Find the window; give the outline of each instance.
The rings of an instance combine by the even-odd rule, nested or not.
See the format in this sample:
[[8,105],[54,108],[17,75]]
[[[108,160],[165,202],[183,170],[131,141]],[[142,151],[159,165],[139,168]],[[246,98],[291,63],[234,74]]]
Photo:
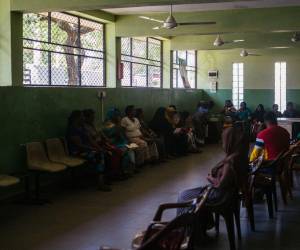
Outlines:
[[286,62],[276,62],[275,65],[275,103],[278,104],[279,107],[279,111],[283,112],[286,108]]
[[121,38],[121,61],[123,64],[123,78],[121,82],[121,86],[126,87],[150,87],[157,88],[161,87],[162,79],[162,41],[154,38],[145,38]]
[[237,108],[239,108],[240,103],[244,101],[244,64],[242,63],[233,63],[233,86],[232,93],[233,105]]
[[197,75],[196,71],[197,65],[197,60],[196,51],[173,51],[173,66],[172,68],[173,72],[172,76],[173,88],[196,88],[196,81]]
[[23,85],[29,85],[73,86],[105,86],[105,80],[104,25],[100,23],[68,14],[55,12],[49,13],[41,13],[37,14],[31,13],[23,15]]

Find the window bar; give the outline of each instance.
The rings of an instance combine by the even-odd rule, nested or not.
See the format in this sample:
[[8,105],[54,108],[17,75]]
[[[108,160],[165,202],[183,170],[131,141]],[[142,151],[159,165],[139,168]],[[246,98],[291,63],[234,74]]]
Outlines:
[[[130,63],[130,87],[132,87],[133,81],[133,66],[131,61]],[[132,58],[133,51],[132,47],[133,43],[133,38],[130,38],[130,55]]]
[[82,58],[81,54],[82,50],[81,45],[81,21],[79,17],[78,20],[78,42],[77,46],[81,48],[79,52],[79,53],[77,61],[78,63],[77,62],[78,72],[78,85],[81,86],[82,84],[82,75],[81,71],[82,67],[81,62]]
[[[51,85],[52,85],[52,61],[51,57],[52,53],[50,51],[46,52],[48,53],[48,84]],[[51,42],[52,38],[51,37],[52,28],[51,21],[51,12],[48,12],[48,19],[47,17],[48,25],[48,42],[52,43]]]
[[[148,70],[149,72],[149,67],[150,66],[146,65],[146,87],[149,87],[149,73]],[[149,39],[147,36],[146,41],[146,57],[148,61],[149,59]]]

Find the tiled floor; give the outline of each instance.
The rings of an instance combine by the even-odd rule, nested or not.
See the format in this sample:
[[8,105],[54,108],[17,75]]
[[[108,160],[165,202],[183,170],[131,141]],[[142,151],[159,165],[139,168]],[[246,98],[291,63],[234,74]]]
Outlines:
[[[142,173],[127,181],[114,184],[112,193],[98,192],[91,188],[87,188],[76,191],[66,191],[53,197],[53,204],[39,207],[12,205],[1,205],[0,212],[0,250],[42,249],[61,250],[97,250],[103,244],[128,249],[135,233],[145,228],[151,220],[159,204],[165,202],[174,202],[180,190],[201,185],[206,183],[205,178],[209,170],[222,156],[220,146],[207,146],[203,153],[182,158],[151,168],[146,168]],[[295,198],[286,208],[280,204],[280,210],[277,214],[275,219],[269,220],[267,216],[267,211],[264,205],[256,205],[255,208],[257,232],[251,233],[244,210],[242,210],[242,228],[243,238],[239,245],[240,249],[248,250],[259,249],[285,250],[300,249],[300,209],[300,183],[295,182],[299,188],[294,192]],[[203,249],[228,249],[226,231],[222,225],[220,237],[211,244],[207,245]],[[173,213],[167,213],[167,217],[173,216]]]

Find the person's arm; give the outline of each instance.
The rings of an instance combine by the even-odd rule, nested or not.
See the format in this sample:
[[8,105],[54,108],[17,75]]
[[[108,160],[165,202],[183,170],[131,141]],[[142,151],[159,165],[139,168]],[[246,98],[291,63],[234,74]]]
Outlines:
[[222,188],[227,186],[230,185],[231,181],[234,180],[235,176],[235,174],[230,163],[225,163],[222,168],[219,169],[217,174],[216,177],[214,177],[210,175],[207,178],[208,181],[216,188]]
[[263,139],[259,138],[259,134],[257,139],[256,137],[256,140],[255,145],[250,156],[250,162],[252,162],[256,160],[260,156],[264,153],[265,144]]

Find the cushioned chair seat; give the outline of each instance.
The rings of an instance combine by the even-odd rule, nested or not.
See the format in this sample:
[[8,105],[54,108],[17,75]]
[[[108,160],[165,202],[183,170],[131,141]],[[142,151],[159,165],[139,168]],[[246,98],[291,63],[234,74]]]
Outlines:
[[67,157],[67,156],[62,158],[50,159],[54,162],[61,163],[68,166],[69,167],[76,167],[85,163],[85,160],[80,158],[71,157]]
[[69,156],[66,152],[63,144],[61,140],[57,138],[52,138],[54,139],[50,139],[46,140],[47,150],[49,158],[49,159],[51,162],[60,163],[65,165],[68,167],[76,167],[81,165],[86,162],[84,161],[86,160],[76,157]]
[[18,183],[19,183],[19,179],[15,177],[6,175],[0,175],[0,187],[6,187],[14,185]]
[[29,169],[32,170],[42,171],[56,173],[54,172],[59,172],[65,170],[67,167],[65,165],[58,163],[50,162],[43,161],[45,162],[31,162],[29,166],[28,164]]

